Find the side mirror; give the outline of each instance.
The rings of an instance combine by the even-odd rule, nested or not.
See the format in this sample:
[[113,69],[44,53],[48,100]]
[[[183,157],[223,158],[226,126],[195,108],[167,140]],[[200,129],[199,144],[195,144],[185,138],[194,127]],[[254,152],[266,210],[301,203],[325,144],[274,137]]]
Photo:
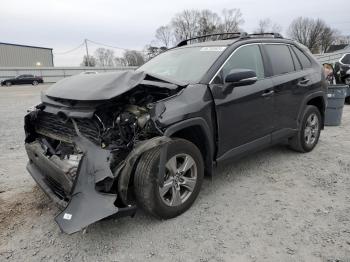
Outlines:
[[257,80],[257,78],[256,74],[253,70],[247,69],[232,69],[226,77],[225,79],[225,83],[230,84],[230,86],[242,86],[254,84]]

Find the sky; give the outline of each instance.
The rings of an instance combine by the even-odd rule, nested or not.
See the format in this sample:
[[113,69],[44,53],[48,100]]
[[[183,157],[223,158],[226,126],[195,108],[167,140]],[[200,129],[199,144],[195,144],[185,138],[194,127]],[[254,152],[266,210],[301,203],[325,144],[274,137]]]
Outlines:
[[[155,31],[159,26],[168,24],[174,15],[186,9],[207,9],[219,13],[223,9],[240,8],[245,22],[242,27],[248,33],[253,31],[257,26],[259,20],[267,18],[281,25],[284,35],[292,20],[299,16],[322,19],[331,26],[337,29],[343,34],[350,35],[350,19],[348,7],[349,0],[325,1],[327,0],[295,0],[291,1],[277,0],[193,0],[175,0],[171,1],[161,0],[130,0],[126,1],[113,0],[1,0],[0,31],[0,42],[39,46],[53,48],[55,66],[78,66],[81,62],[86,49],[82,46],[73,51],[66,53],[80,45],[86,39],[113,46],[129,49],[142,50],[145,45],[153,42]],[[93,53],[95,49],[101,46],[89,42],[89,52]],[[119,49],[114,49],[116,55],[121,55],[123,51]]]

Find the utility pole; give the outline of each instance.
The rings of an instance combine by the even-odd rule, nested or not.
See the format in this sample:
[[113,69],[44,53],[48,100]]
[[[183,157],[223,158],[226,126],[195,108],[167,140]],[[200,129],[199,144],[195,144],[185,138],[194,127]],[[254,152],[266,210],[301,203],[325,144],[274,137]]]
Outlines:
[[87,63],[88,67],[90,67],[90,59],[88,50],[87,39],[84,40],[86,49]]

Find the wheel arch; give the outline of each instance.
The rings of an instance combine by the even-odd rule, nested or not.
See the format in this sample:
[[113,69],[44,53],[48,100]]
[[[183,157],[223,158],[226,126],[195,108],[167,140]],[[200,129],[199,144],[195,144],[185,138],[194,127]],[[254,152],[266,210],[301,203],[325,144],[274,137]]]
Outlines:
[[323,97],[321,96],[316,96],[307,101],[306,105],[311,105],[316,106],[319,110],[321,114],[322,120],[322,128],[324,127],[325,111],[325,109],[326,105]]
[[204,119],[199,117],[197,118],[193,118],[182,121],[171,126],[166,129],[164,135],[171,138],[174,137],[186,139],[196,145],[199,149],[202,155],[204,163],[205,174],[211,176],[212,174],[213,160],[214,148],[213,137],[208,125]]
[[322,120],[322,130],[324,127],[324,122],[326,106],[326,97],[324,92],[317,92],[305,97],[302,104],[301,110],[299,111],[298,120],[298,124],[300,124],[303,116],[303,113],[308,105],[312,105],[317,107],[319,110],[321,114]]

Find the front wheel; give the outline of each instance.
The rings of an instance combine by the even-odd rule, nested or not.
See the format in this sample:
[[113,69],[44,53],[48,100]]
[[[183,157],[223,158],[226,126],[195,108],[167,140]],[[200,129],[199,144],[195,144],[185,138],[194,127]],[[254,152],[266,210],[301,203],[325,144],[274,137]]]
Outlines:
[[161,187],[157,181],[159,160],[160,158],[160,147],[146,152],[142,155],[135,170],[134,181],[136,199],[138,203],[144,210],[157,217],[163,219],[167,219],[175,217],[186,211],[193,203],[198,196],[203,179],[204,171],[203,159],[200,150],[192,143],[183,139],[174,139],[168,146],[164,177],[164,183]]
[[8,87],[9,87],[13,84],[11,82],[7,82],[4,84]]
[[312,105],[308,105],[305,110],[301,124],[300,129],[296,135],[290,139],[289,144],[290,148],[296,151],[301,152],[308,152],[312,151],[318,142],[321,130],[322,120],[320,112],[318,108]]

